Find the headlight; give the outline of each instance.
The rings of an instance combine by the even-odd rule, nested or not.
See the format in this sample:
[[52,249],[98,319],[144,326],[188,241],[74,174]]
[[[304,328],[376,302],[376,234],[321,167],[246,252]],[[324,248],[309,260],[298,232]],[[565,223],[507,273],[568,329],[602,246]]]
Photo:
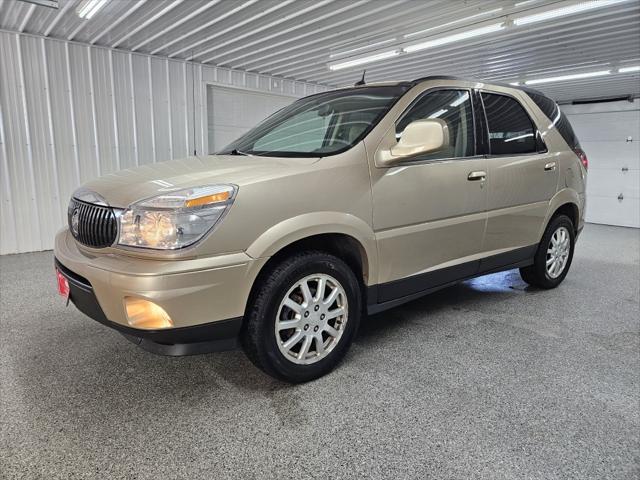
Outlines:
[[164,194],[132,204],[122,213],[119,219],[120,224],[118,244],[122,245],[158,249],[179,249],[192,244],[202,238],[220,219],[233,202],[238,188],[233,185],[212,185],[185,189]]

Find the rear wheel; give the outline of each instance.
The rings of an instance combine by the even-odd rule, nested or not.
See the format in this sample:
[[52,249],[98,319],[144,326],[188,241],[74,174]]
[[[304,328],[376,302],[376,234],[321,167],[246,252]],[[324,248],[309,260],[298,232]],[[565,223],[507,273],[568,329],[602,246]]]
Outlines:
[[520,269],[521,276],[525,282],[538,287],[547,289],[554,288],[560,284],[567,275],[573,257],[575,242],[575,230],[572,221],[566,215],[558,215],[551,220],[543,236],[534,259],[534,264]]
[[247,313],[242,339],[244,350],[253,363],[267,373],[277,378],[294,383],[308,381],[324,375],[336,366],[346,353],[358,328],[361,309],[361,298],[359,284],[352,270],[339,258],[320,252],[311,251],[298,254],[284,260],[263,277]]

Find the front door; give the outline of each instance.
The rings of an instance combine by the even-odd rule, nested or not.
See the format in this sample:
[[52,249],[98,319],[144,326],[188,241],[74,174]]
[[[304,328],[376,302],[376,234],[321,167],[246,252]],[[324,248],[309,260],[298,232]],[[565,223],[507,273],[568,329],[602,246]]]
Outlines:
[[387,168],[375,168],[372,173],[373,219],[379,250],[379,274],[378,301],[383,302],[429,289],[476,273],[478,269],[478,255],[482,248],[486,217],[486,158],[476,155],[472,100],[470,90],[438,89],[425,92],[412,103],[395,124],[395,135],[398,140],[404,129],[410,122],[421,119],[438,118],[446,122],[449,130],[449,145],[437,153],[408,159],[401,164]]

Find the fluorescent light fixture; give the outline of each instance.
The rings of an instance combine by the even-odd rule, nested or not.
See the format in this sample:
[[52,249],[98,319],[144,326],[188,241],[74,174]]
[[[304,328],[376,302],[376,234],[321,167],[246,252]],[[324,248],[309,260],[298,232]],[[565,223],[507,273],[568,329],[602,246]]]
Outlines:
[[339,70],[351,67],[386,59],[396,56],[400,54],[400,50],[391,50],[393,51],[388,51],[377,54],[367,56],[329,65],[329,69],[333,71]]
[[369,49],[396,41],[396,38],[389,38],[391,39],[382,40],[377,42],[371,43],[365,46],[358,47],[351,49],[337,52],[329,55],[329,58],[333,58],[345,56],[352,53],[363,50]]
[[640,65],[638,66],[634,66],[619,68],[618,71],[620,73],[627,73],[636,72],[640,71]]
[[499,31],[505,28],[504,23],[497,23],[491,25],[446,36],[407,46],[403,50],[408,53],[411,53],[459,41]]
[[515,86],[519,86],[521,84],[518,82],[510,82],[509,85]]
[[77,15],[81,18],[89,20],[107,3],[107,0],[85,0],[84,3],[81,3],[76,10]]
[[456,20],[436,26],[418,31],[403,35],[406,39],[417,35],[423,34],[429,31],[460,23],[477,18],[483,16],[489,15],[503,10],[503,6],[498,8],[479,13],[471,16]]
[[556,82],[588,78],[602,76],[610,74],[612,70],[603,70],[601,71],[588,72],[582,73],[574,74],[552,77],[548,77],[530,80],[526,80],[525,84],[530,85]]
[[629,0],[592,0],[590,1],[585,1],[564,7],[545,11],[538,13],[517,18],[513,20],[514,25],[520,26],[539,22],[584,12],[624,2]]

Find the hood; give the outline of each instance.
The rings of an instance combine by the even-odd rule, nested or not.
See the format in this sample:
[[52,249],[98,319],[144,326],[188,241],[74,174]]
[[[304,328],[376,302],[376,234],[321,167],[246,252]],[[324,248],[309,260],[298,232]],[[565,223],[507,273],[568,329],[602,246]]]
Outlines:
[[292,174],[318,161],[318,158],[292,158],[220,155],[212,155],[204,157],[193,157],[147,165],[106,175],[86,183],[83,187],[100,195],[110,206],[124,208],[137,201],[177,189],[221,183],[229,183],[241,186]]

